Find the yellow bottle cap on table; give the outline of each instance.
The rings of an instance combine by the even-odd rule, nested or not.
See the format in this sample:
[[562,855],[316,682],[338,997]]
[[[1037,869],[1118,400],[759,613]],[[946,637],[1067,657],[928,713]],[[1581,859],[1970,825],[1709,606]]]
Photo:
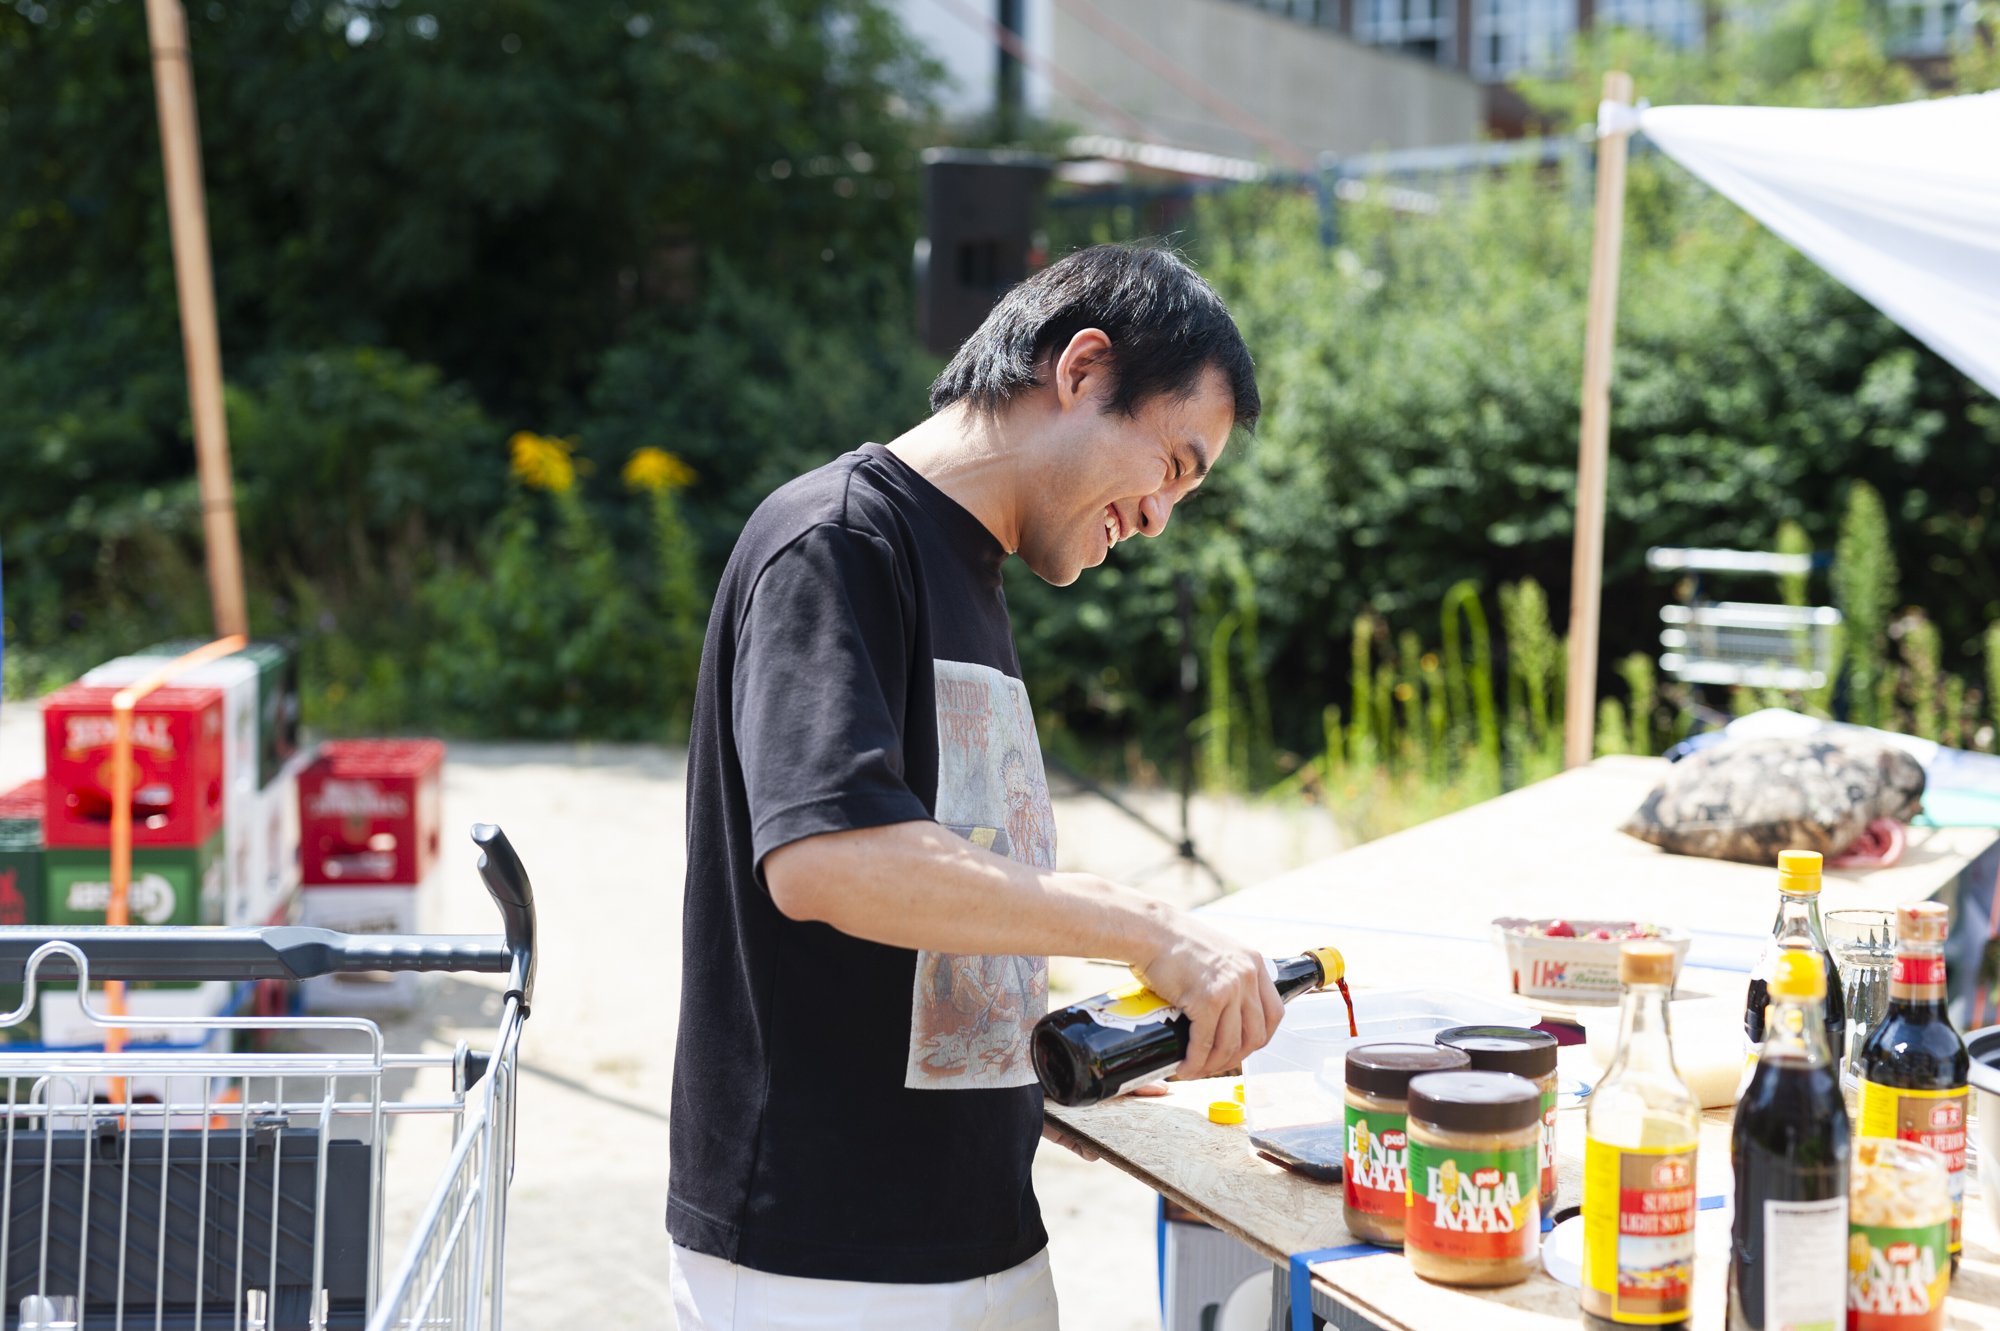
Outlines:
[[1243,1105],[1233,1100],[1212,1102],[1208,1108],[1209,1121],[1220,1124],[1241,1124],[1244,1120],[1244,1110]]
[[1803,949],[1787,948],[1777,959],[1767,989],[1772,996],[1799,999],[1819,999],[1825,996],[1826,984],[1823,964],[1817,953]]
[[1237,1083],[1233,1088],[1233,1097],[1238,1104],[1245,1102],[1245,1087],[1243,1083]]
[[1821,889],[1823,858],[1819,852],[1803,850],[1784,850],[1778,856],[1779,885],[1781,891],[1801,895],[1817,894]]

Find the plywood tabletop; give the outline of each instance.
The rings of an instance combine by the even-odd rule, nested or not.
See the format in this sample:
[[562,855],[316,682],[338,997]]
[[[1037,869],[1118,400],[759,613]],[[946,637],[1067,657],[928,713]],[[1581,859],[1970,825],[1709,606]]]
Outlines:
[[[1119,1168],[1276,1262],[1288,1262],[1291,1254],[1355,1244],[1342,1219],[1341,1185],[1319,1183],[1270,1164],[1253,1153],[1245,1127],[1212,1124],[1205,1115],[1208,1103],[1231,1097],[1233,1079],[1171,1083],[1168,1097],[1126,1097],[1082,1109],[1047,1105],[1048,1117]],[[1315,1289],[1375,1325],[1393,1331],[1541,1331],[1579,1323],[1576,1292],[1539,1271],[1519,1285],[1497,1290],[1461,1290],[1417,1278],[1400,1252],[1386,1251],[1312,1266]],[[1964,1258],[1947,1307],[1946,1326],[1953,1331],[2000,1328],[2000,1236],[1977,1195],[1967,1199]],[[1694,1327],[1701,1331],[1723,1328],[1731,1210],[1726,1205],[1698,1213]],[[1697,1194],[1704,1199],[1731,1195],[1728,1110],[1705,1114],[1697,1171]],[[1580,1200],[1584,1125],[1581,1105],[1558,1108],[1558,1205],[1574,1205]]]
[[[1502,915],[1639,920],[1686,929],[1693,937],[1681,988],[1682,997],[1737,993],[1770,928],[1776,905],[1775,872],[1769,868],[1667,853],[1617,830],[1669,767],[1662,759],[1610,757],[1350,850],[1202,907],[1202,915],[1272,956],[1328,944],[1342,948],[1356,985],[1438,984],[1502,993],[1509,987],[1489,922]],[[1931,897],[1947,887],[2000,833],[1986,828],[1911,828],[1909,847],[1899,864],[1888,869],[1828,871],[1821,909],[1892,906]]]

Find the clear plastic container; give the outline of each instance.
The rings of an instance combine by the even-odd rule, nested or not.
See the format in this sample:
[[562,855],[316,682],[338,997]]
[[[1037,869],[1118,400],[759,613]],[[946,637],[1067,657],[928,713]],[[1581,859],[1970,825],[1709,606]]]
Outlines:
[[1345,1057],[1350,1047],[1385,1041],[1433,1042],[1437,1031],[1468,1025],[1532,1026],[1541,1018],[1525,1006],[1450,989],[1354,989],[1353,994],[1358,1035],[1349,1036],[1346,1007],[1338,994],[1310,994],[1291,1003],[1277,1032],[1267,1046],[1244,1059],[1246,1117],[1253,1136],[1266,1129],[1324,1123],[1342,1131],[1346,1088]]

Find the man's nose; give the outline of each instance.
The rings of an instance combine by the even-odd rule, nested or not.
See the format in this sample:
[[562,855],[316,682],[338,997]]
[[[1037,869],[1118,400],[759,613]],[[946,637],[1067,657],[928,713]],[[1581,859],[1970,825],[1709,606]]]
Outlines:
[[1161,534],[1169,521],[1174,501],[1163,493],[1156,493],[1142,498],[1139,504],[1140,531],[1146,536],[1155,537]]

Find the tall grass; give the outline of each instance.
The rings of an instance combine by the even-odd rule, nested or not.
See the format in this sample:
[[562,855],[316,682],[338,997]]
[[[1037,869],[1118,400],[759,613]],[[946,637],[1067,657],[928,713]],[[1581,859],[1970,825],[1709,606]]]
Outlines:
[[[1201,775],[1206,787],[1323,804],[1358,841],[1380,836],[1554,774],[1561,769],[1565,724],[1567,641],[1553,630],[1547,592],[1531,577],[1498,586],[1499,654],[1478,585],[1469,579],[1449,587],[1439,607],[1438,649],[1432,650],[1413,627],[1396,631],[1372,608],[1357,614],[1348,637],[1346,701],[1323,706],[1324,749],[1310,760],[1270,753],[1269,707],[1257,662],[1255,602],[1247,575],[1237,574],[1232,607],[1218,619],[1209,637],[1209,697]],[[1850,490],[1829,587],[1846,618],[1836,640],[1833,678],[1813,691],[1733,688],[1725,699],[1734,715],[1772,706],[1871,725],[1960,747],[1992,751],[2000,721],[2000,621],[1959,654],[1983,653],[1984,681],[1950,672],[1939,627],[1920,607],[1898,607],[1897,574],[1880,497],[1858,480]],[[1633,652],[1613,665],[1625,691],[1599,699],[1596,753],[1655,755],[1720,718],[1690,686],[1658,679],[1651,655]],[[1780,577],[1778,592],[1786,604],[1811,604],[1811,573]],[[1776,534],[1781,553],[1811,553],[1806,532],[1787,521]],[[1289,769],[1281,778],[1267,764]]]

